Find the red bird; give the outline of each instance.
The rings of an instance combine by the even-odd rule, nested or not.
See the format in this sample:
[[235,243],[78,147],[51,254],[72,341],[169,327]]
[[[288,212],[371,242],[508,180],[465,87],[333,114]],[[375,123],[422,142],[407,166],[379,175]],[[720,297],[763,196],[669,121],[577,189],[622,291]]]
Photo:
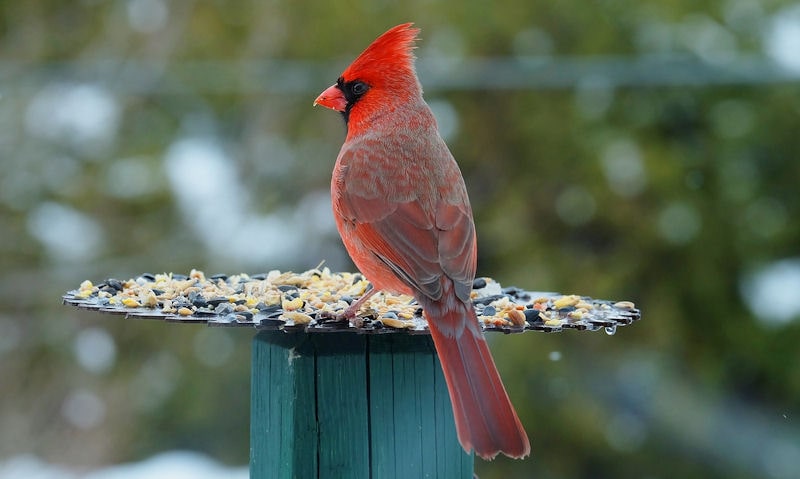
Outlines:
[[434,116],[422,96],[422,89],[415,71],[413,49],[418,31],[408,23],[394,27],[375,40],[314,103],[342,112],[347,126],[347,135],[334,167],[331,186],[333,210],[337,226],[347,251],[358,268],[373,285],[373,289],[345,312],[351,318],[370,295],[378,290],[413,295],[424,311],[449,390],[459,441],[466,452],[473,450],[484,459],[490,459],[501,453],[513,458],[526,457],[530,451],[529,441],[504,388],[470,300],[470,295],[476,268],[476,239],[471,207],[459,167],[439,133]]

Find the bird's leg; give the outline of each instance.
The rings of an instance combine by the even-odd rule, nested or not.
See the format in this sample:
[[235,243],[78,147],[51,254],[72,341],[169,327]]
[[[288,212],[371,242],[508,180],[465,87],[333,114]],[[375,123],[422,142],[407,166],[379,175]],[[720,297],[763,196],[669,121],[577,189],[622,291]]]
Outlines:
[[363,321],[362,321],[356,317],[357,313],[370,297],[372,297],[378,290],[373,287],[367,291],[357,300],[351,304],[341,313],[337,315],[337,320],[347,320],[352,322],[355,327],[361,327]]

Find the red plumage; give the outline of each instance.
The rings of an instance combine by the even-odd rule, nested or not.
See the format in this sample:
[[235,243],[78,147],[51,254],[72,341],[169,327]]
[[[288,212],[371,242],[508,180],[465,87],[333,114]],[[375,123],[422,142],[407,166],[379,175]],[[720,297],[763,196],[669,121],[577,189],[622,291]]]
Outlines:
[[482,458],[494,458],[499,452],[518,459],[530,453],[529,441],[503,386],[470,301],[470,294],[476,268],[476,240],[471,208],[460,170],[438,131],[435,119],[424,100],[414,67],[413,44],[419,31],[408,23],[392,28],[377,39],[345,70],[337,83],[323,92],[314,103],[343,112],[348,127],[347,136],[334,167],[331,188],[334,216],[345,247],[356,265],[377,290],[413,295],[424,310],[450,393],[459,440],[466,451],[474,450]]

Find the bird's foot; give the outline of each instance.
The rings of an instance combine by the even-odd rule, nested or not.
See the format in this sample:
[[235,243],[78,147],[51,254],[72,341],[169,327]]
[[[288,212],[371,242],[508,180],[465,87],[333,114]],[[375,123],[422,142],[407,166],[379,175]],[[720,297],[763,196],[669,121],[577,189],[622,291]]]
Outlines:
[[351,303],[346,309],[339,313],[330,316],[331,321],[348,321],[354,328],[362,328],[364,321],[362,318],[358,317],[358,313],[369,298],[377,292],[377,290],[373,288],[364,293],[359,299]]

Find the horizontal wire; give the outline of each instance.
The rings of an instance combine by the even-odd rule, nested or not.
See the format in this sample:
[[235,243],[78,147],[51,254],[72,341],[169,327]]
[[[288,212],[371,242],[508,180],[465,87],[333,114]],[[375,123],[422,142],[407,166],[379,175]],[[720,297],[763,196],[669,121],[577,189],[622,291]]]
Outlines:
[[[427,91],[490,90],[532,90],[590,88],[640,88],[685,86],[698,87],[732,85],[758,85],[788,83],[800,80],[800,69],[788,68],[764,56],[738,56],[712,61],[686,54],[667,55],[572,57],[519,57],[472,59],[446,58],[422,58],[417,62],[421,81]],[[161,63],[120,58],[37,64],[6,61],[0,62],[0,85],[33,87],[52,82],[79,82],[100,84],[117,93],[131,95],[154,94],[168,95],[191,94],[273,94],[281,95],[313,94],[332,83],[346,65],[287,60],[239,61],[181,61]]]

